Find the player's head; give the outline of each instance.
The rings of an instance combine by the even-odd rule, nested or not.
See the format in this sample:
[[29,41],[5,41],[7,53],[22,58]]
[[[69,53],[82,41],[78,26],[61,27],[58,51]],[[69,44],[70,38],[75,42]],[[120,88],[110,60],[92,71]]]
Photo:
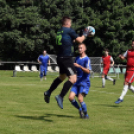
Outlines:
[[43,50],[43,55],[46,55],[47,51],[45,50]]
[[104,55],[108,55],[109,54],[109,50],[108,49],[104,49]]
[[78,45],[78,51],[80,55],[86,52],[86,48],[87,49],[85,44],[83,43],[82,43]]
[[132,44],[131,45],[133,50],[134,48],[134,40],[132,40]]
[[69,27],[71,27],[71,18],[67,17],[63,17],[62,20],[62,26]]

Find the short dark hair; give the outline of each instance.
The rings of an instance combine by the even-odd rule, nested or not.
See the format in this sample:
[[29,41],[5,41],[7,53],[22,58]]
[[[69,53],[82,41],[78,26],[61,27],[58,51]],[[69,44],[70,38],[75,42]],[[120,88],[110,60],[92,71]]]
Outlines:
[[131,41],[134,42],[134,39]]
[[65,15],[62,19],[62,25],[64,25],[67,20],[71,20],[71,18],[66,16]]
[[109,52],[109,51],[106,47],[106,49],[103,50]]

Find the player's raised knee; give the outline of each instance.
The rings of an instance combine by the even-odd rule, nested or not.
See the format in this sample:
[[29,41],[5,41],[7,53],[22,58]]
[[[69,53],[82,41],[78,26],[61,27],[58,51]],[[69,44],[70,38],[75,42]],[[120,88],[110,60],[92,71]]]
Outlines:
[[71,101],[75,98],[73,96],[69,96],[68,100],[69,98],[69,101]]
[[69,99],[68,97],[69,101],[73,101],[75,97],[75,93],[74,92],[70,92]]
[[77,79],[76,75],[71,75],[73,76],[69,76],[69,80],[72,84],[76,83]]

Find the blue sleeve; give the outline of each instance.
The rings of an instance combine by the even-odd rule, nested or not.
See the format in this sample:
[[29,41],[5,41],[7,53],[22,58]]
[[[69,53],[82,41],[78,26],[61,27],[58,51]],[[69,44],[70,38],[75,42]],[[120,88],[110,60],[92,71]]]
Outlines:
[[48,57],[48,61],[50,59],[49,55]]
[[75,58],[75,63],[77,63],[77,61],[78,57]]
[[69,34],[73,40],[77,38],[78,37],[78,33],[77,35],[76,32],[72,29],[71,28]]
[[92,70],[91,65],[91,63],[89,58],[86,58],[84,65],[84,67],[90,70]]
[[39,55],[38,60],[41,61],[41,57]]

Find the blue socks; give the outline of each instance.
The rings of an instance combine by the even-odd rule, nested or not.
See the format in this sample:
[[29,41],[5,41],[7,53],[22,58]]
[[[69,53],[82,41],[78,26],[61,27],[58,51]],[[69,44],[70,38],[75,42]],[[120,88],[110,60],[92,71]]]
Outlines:
[[88,116],[87,111],[87,107],[85,102],[82,102],[81,104],[81,108],[78,103],[75,99],[71,101],[71,104],[80,111],[83,111],[84,115],[87,116]]
[[80,107],[76,100],[75,99],[71,101],[71,103],[75,108],[80,109]]
[[81,103],[81,107],[83,111],[84,115],[87,115],[87,109],[86,104],[87,103],[83,102]]

